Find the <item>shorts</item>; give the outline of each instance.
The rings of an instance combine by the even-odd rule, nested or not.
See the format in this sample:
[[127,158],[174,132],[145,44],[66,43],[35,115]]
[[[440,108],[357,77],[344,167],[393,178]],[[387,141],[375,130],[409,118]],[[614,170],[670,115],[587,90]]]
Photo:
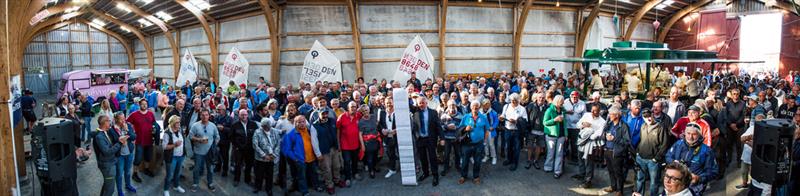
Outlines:
[[153,147],[152,145],[150,146],[136,146],[136,150],[135,154],[134,165],[139,165],[142,161],[143,160],[147,162],[151,162],[153,155]]
[[528,137],[528,145],[532,147],[544,147],[545,145],[545,136],[543,135],[529,134]]
[[37,120],[35,112],[32,110],[28,110],[30,111],[22,111],[22,114],[26,121],[35,121]]

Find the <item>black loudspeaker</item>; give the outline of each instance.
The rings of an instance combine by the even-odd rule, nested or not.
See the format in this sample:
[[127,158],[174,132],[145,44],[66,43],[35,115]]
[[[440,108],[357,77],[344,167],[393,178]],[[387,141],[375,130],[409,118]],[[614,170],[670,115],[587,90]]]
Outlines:
[[770,119],[755,123],[753,142],[753,150],[751,158],[752,162],[751,172],[751,176],[759,182],[771,184],[774,188],[784,184],[788,181],[791,168],[791,156],[795,126],[790,120],[784,119]]
[[36,169],[37,175],[42,181],[48,181],[53,182],[77,178],[77,160],[75,152],[75,134],[74,130],[76,127],[73,121],[61,118],[45,118],[37,122],[33,130],[33,136],[31,139],[32,155]]

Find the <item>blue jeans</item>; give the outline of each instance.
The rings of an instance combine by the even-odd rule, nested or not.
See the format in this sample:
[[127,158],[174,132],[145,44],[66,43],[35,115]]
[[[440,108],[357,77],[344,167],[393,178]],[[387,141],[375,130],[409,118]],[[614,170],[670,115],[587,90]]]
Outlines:
[[172,159],[171,163],[167,163],[165,181],[164,185],[163,190],[167,191],[169,188],[171,183],[172,187],[178,187],[180,182],[180,178],[182,169],[183,162],[185,158],[185,156],[173,156]]
[[115,165],[117,164],[110,164],[98,163],[98,168],[100,171],[103,177],[103,182],[102,187],[100,193],[101,196],[111,196],[114,194],[115,188],[115,182],[116,170]]
[[480,174],[481,161],[480,158],[483,157],[484,151],[484,146],[483,141],[476,144],[462,144],[461,147],[461,178],[467,178],[468,174],[468,167],[470,163],[471,158],[473,162],[473,178],[479,178]]
[[82,117],[84,122],[84,126],[82,127],[82,131],[80,137],[82,142],[85,142],[89,140],[89,134],[92,131],[91,126],[92,117]]
[[116,184],[117,190],[120,194],[120,195],[124,193],[123,186],[123,177],[125,182],[124,184],[128,187],[132,187],[131,180],[131,171],[134,154],[132,152],[131,154],[118,157],[118,161],[116,165]]
[[200,177],[202,174],[204,168],[206,170],[207,180],[208,185],[214,184],[213,183],[213,170],[211,165],[207,163],[206,156],[207,155],[194,154],[195,164],[193,172],[193,183],[194,185],[198,185],[200,181]]
[[306,173],[307,171],[306,164],[302,161],[289,160],[290,164],[290,169],[292,172],[292,177],[295,185],[297,186],[301,193],[305,194],[309,193],[306,178]]
[[635,161],[639,165],[640,169],[637,173],[636,180],[636,192],[640,193],[644,195],[644,185],[646,178],[650,178],[649,189],[650,195],[658,195],[660,182],[659,174],[661,169],[658,163],[651,159],[642,159],[638,154]]
[[505,142],[508,146],[507,147],[506,155],[508,160],[510,161],[512,165],[516,167],[519,161],[519,157],[521,145],[521,140],[522,140],[521,136],[518,131],[519,130],[507,130],[505,135],[507,136]]

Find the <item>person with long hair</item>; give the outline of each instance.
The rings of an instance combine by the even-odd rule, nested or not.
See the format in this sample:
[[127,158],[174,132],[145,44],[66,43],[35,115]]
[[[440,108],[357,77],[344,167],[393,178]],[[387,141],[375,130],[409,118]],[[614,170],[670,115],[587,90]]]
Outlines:
[[184,140],[183,134],[181,132],[182,129],[180,123],[182,117],[176,116],[172,116],[168,121],[167,129],[160,134],[161,141],[161,145],[164,150],[164,159],[166,167],[165,181],[163,186],[164,196],[169,196],[169,188],[172,187],[174,191],[181,193],[185,193],[185,190],[180,185],[180,179],[183,163],[185,156],[183,144]]
[[133,193],[136,193],[136,189],[131,182],[131,172],[134,155],[133,151],[135,148],[134,142],[136,138],[136,135],[133,129],[133,126],[126,122],[125,114],[121,112],[116,112],[113,116],[113,121],[114,125],[110,128],[114,131],[109,132],[112,137],[116,137],[129,136],[127,140],[127,144],[122,146],[120,151],[116,169],[116,180],[117,190],[121,196],[124,192],[123,187],[123,179],[124,181],[126,190]]

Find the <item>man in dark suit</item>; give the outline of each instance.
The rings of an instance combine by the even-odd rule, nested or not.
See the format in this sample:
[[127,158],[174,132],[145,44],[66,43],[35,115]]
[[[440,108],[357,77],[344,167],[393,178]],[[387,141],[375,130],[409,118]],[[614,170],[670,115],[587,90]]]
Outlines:
[[417,181],[420,182],[427,178],[432,172],[433,176],[433,186],[438,186],[438,176],[439,178],[436,155],[436,144],[442,132],[438,113],[434,110],[427,108],[427,99],[423,97],[419,97],[416,102],[417,106],[417,111],[412,114],[411,123],[412,134],[415,139],[417,151],[422,167],[423,175],[418,177]]
[[239,122],[232,123],[231,128],[233,135],[234,156],[236,161],[234,176],[234,187],[238,186],[242,172],[244,166],[244,179],[246,184],[250,184],[251,180],[251,172],[253,167],[254,155],[254,151],[252,143],[254,132],[258,129],[258,125],[254,122],[249,120],[247,110],[240,110],[238,114],[239,118]]

